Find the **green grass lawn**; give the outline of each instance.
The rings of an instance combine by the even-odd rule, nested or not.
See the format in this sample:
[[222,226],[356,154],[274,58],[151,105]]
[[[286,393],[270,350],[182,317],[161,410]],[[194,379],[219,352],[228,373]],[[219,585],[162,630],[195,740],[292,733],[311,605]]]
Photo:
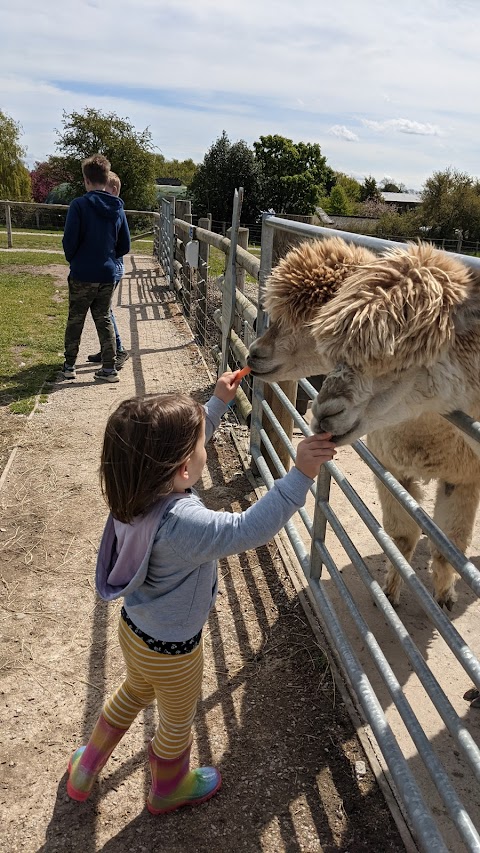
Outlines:
[[[14,228],[12,238],[12,249],[56,249],[63,252],[62,245],[63,231],[31,233],[24,233],[20,230]],[[153,237],[143,237],[138,240],[132,239],[132,251],[141,254],[151,254],[153,251]],[[0,229],[0,248],[7,248],[7,235],[5,229]]]
[[153,238],[145,237],[137,240],[133,238],[132,234],[131,253],[136,254],[149,255],[153,255]]
[[[209,255],[209,276],[215,278],[221,275],[225,272],[226,256],[220,249],[210,246]],[[246,277],[246,282],[255,283],[255,280],[247,272]],[[259,256],[260,254],[260,250],[257,251],[249,247],[248,251],[252,254]]]
[[[51,234],[18,233],[14,230],[12,237],[12,248],[17,249],[23,248],[34,249],[38,248],[45,249],[57,249],[62,251],[62,232],[58,232]],[[0,248],[7,248],[7,236],[5,231],[0,232]]]
[[[68,306],[68,289],[58,291],[53,275],[5,271],[0,270],[0,303],[2,307],[0,319],[0,406],[7,407],[14,413],[27,414],[32,410],[35,398],[46,380],[53,377],[60,364]],[[29,253],[27,262],[37,264]],[[52,256],[46,256],[52,264]]]
[[55,253],[25,252],[17,251],[13,249],[5,252],[0,252],[0,267],[15,265],[21,265],[44,266],[52,264],[60,264],[68,266],[63,254],[63,252]]

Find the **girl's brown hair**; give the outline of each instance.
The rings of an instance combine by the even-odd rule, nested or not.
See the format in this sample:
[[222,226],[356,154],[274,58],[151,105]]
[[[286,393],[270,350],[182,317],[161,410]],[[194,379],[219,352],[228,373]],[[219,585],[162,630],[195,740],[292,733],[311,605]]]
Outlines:
[[102,491],[113,516],[121,522],[130,523],[135,517],[146,513],[159,498],[172,492],[174,477],[180,466],[193,452],[200,437],[205,414],[203,407],[186,394],[168,393],[149,398],[135,397],[122,402],[107,422],[101,458],[100,473]]

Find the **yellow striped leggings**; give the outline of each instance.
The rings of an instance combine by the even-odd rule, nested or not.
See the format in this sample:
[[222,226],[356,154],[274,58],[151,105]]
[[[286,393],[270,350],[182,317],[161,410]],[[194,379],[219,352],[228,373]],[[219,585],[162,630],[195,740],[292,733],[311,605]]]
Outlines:
[[119,639],[127,670],[126,679],[104,705],[103,714],[107,721],[116,728],[128,728],[140,711],[156,699],[159,717],[159,724],[152,745],[154,751],[159,757],[169,759],[179,756],[189,744],[191,739],[191,729],[195,716],[197,703],[200,696],[203,672],[203,638],[192,652],[178,656],[164,654],[151,650],[131,629],[120,616],[119,625]]

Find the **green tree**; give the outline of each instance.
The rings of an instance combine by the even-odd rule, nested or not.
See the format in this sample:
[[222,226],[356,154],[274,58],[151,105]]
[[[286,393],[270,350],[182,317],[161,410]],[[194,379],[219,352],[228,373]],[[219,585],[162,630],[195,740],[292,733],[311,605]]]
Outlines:
[[165,165],[167,177],[169,176],[180,179],[185,186],[190,187],[191,184],[198,170],[199,167],[191,158],[183,161],[181,161],[174,159],[170,161],[167,160]]
[[376,181],[372,176],[370,176],[365,178],[360,190],[360,201],[363,202],[372,201],[377,202],[381,202],[381,194]]
[[155,179],[162,177],[176,177],[167,175],[166,166],[165,167],[166,161],[165,157],[160,153],[156,152],[152,154],[154,169]]
[[467,174],[453,169],[448,169],[442,172],[436,172],[426,181],[422,194],[422,212],[425,222],[431,227],[436,236],[453,238],[457,229],[462,231],[470,239],[480,240],[480,182]]
[[383,192],[390,192],[399,193],[406,192],[406,187],[403,183],[398,184],[384,179],[380,185],[380,190]]
[[48,204],[70,204],[74,197],[75,197],[73,188],[71,184],[67,182],[63,182],[55,185],[46,196],[45,201]]
[[57,131],[58,139],[56,147],[63,154],[63,158],[73,178],[72,183],[75,197],[85,192],[81,170],[81,161],[97,151],[109,159],[113,169],[119,176],[122,182],[121,196],[127,209],[151,209],[157,206],[157,195],[155,185],[155,172],[152,137],[148,128],[138,133],[128,119],[122,119],[114,113],[104,113],[92,108],[87,108],[82,112],[63,113],[63,130]]
[[335,183],[333,170],[328,167],[319,145],[304,142],[294,143],[292,140],[279,135],[260,136],[259,141],[254,143],[255,157],[261,169],[262,180],[261,199],[263,209],[273,209],[278,214],[286,213],[295,214],[312,214],[320,199]]
[[401,213],[391,210],[381,215],[376,228],[376,235],[381,237],[394,239],[399,238],[412,239],[422,234],[420,228],[423,223],[421,211],[417,210],[411,210]]
[[349,202],[356,203],[360,201],[361,189],[361,185],[357,180],[352,177],[340,172],[335,172],[336,185],[341,186],[343,189]]
[[328,202],[327,212],[333,215],[349,215],[351,208],[347,195],[343,187],[339,183],[332,188],[332,190]]
[[199,167],[191,158],[181,161],[175,159],[167,161],[163,155],[158,153],[153,155],[155,164],[155,178],[178,178],[185,186],[189,187]]
[[241,220],[246,223],[255,223],[259,213],[259,170],[253,153],[243,140],[231,144],[225,130],[221,136],[213,143],[196,172],[189,186],[193,199],[195,212],[202,216],[211,213],[214,220],[231,222],[233,198],[235,189],[241,186],[245,189]]
[[15,201],[29,201],[31,197],[31,187],[30,174],[23,161],[26,152],[20,143],[21,126],[5,113],[0,110],[0,198]]

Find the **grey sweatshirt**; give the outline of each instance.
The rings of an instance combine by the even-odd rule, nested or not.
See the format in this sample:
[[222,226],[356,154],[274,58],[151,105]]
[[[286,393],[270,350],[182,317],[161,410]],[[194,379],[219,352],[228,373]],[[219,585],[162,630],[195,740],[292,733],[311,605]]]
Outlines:
[[[129,525],[121,523],[109,516],[102,539],[97,560],[96,580],[98,593],[105,599],[124,597],[125,611],[136,626],[155,639],[173,642],[185,641],[197,634],[205,623],[216,598],[218,585],[217,559],[263,545],[271,539],[303,504],[313,481],[294,467],[286,476],[276,482],[268,493],[242,513],[223,512],[208,510],[195,491],[170,495],[158,502],[152,510]],[[213,396],[206,405],[206,437],[208,441],[226,409],[225,403]]]

